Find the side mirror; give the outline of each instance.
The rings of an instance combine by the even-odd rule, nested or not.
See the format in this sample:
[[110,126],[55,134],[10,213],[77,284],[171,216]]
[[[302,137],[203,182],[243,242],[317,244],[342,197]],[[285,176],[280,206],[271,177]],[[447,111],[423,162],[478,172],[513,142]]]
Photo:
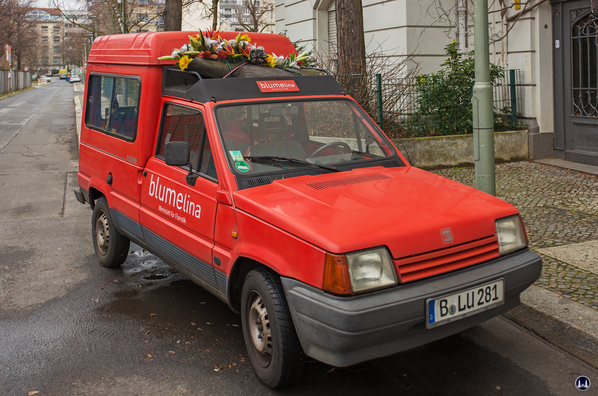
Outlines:
[[189,185],[194,186],[199,175],[193,174],[192,165],[190,162],[190,146],[187,142],[179,141],[174,141],[166,143],[164,150],[164,155],[166,164],[170,166],[189,166],[189,172],[187,175],[186,180]]
[[164,155],[166,164],[170,166],[185,166],[189,164],[190,160],[190,147],[187,142],[179,141],[174,141],[166,143],[164,150]]

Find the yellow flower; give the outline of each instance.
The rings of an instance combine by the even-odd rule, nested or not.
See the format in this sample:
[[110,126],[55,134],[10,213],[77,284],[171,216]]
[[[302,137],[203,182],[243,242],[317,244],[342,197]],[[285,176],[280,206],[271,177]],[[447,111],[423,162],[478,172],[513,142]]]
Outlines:
[[191,64],[192,59],[187,56],[183,56],[179,61],[179,66],[181,70],[185,70],[188,66],[190,62]]
[[276,65],[276,58],[271,54],[269,54],[266,59],[270,67],[275,67]]
[[434,73],[434,72],[432,72],[431,74],[433,77]]
[[456,40],[454,40],[453,39],[452,44],[456,44]]
[[421,78],[420,81],[421,82],[423,82],[421,83],[425,82],[425,79],[423,78]]
[[244,41],[251,42],[251,37],[250,39],[249,35],[245,34],[246,35],[242,35],[240,39]]

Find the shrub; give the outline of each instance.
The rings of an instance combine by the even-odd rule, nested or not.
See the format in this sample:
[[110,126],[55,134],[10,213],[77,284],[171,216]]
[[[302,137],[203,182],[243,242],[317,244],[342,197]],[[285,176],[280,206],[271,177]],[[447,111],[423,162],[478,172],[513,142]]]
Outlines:
[[[416,82],[416,110],[410,118],[404,122],[404,126],[413,136],[424,136],[465,134],[472,133],[472,106],[471,101],[475,79],[475,71],[473,55],[473,51],[463,54],[458,50],[458,42],[454,41],[445,47],[445,51],[448,57],[442,65],[442,69],[438,73],[420,74]],[[491,63],[490,68],[490,77],[492,82],[504,76],[504,68]]]

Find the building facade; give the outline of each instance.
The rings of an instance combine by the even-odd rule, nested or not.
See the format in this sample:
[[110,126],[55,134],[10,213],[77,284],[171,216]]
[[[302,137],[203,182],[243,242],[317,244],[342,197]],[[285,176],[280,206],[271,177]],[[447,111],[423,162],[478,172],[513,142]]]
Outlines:
[[[218,25],[217,30],[243,32],[247,30],[244,26],[251,26],[256,27],[254,22],[257,18],[257,30],[266,33],[274,33],[275,29],[274,10],[274,3],[269,0],[254,0],[250,3],[246,0],[219,0]],[[212,20],[203,3],[193,3],[183,9],[183,16],[182,31],[188,31],[207,30],[212,28]]]
[[[576,16],[583,14],[580,10],[589,9],[591,0],[552,0],[553,5],[549,1],[532,0],[526,4],[522,2],[518,8],[513,0],[507,0],[500,2],[489,2],[490,61],[507,69],[520,69],[523,100],[522,119],[529,127],[529,158],[563,157],[574,158],[570,155],[559,154],[562,143],[555,143],[555,137],[563,135],[572,128],[573,122],[564,120],[565,116],[556,114],[565,111],[571,114],[575,101],[570,105],[562,98],[572,93],[558,94],[563,74],[571,72],[555,65],[553,61],[559,62],[558,53],[567,53],[579,36],[564,37],[560,48],[555,48],[556,29],[569,32],[573,27],[559,25],[556,20],[562,17],[555,16],[555,6],[566,7],[568,13],[574,12]],[[437,72],[446,58],[444,47],[455,39],[464,51],[473,50],[473,0],[423,0],[418,2],[407,0],[363,0],[363,11],[366,48],[367,53],[379,52],[396,59],[412,56],[413,60],[409,67],[418,67],[422,73]],[[310,46],[321,56],[334,56],[337,45],[334,0],[276,0],[275,16],[276,22],[276,32],[286,31],[291,40]],[[579,141],[583,143],[583,150],[595,150],[595,155],[585,157],[584,161],[598,163],[598,150],[591,148],[598,145],[598,135],[594,132],[588,134],[579,127]],[[594,67],[593,74],[597,73],[598,68],[588,64],[587,69]],[[587,91],[585,96],[596,95]],[[566,63],[574,61],[560,59]],[[581,88],[575,88],[578,95]]]
[[65,29],[64,21],[60,12],[58,9],[44,8],[34,8],[27,14],[36,21],[39,43],[37,54],[37,65],[33,65],[34,71],[45,72],[61,69],[63,65],[63,48]]

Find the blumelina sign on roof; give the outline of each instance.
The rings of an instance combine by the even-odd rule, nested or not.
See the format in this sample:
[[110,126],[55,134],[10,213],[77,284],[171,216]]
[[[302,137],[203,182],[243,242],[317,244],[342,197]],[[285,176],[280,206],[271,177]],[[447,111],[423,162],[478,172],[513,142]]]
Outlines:
[[274,81],[257,81],[258,87],[262,93],[277,92],[296,92],[300,91],[294,80],[278,80]]

